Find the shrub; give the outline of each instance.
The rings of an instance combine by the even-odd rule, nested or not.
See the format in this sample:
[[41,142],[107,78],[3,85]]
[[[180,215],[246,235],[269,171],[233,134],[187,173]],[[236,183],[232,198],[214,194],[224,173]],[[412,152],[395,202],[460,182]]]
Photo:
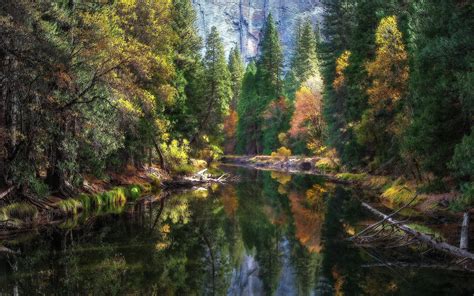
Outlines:
[[137,200],[141,195],[141,191],[142,191],[140,187],[136,185],[133,185],[129,187],[127,191],[127,197],[132,200]]
[[189,163],[189,155],[190,149],[188,140],[183,140],[180,144],[180,142],[176,140],[172,140],[169,144],[163,143],[161,144],[161,148],[163,152],[165,160],[169,165],[171,170],[174,171],[181,166]]
[[286,158],[291,156],[292,155],[292,151],[289,149],[285,147],[279,147],[276,152],[272,152],[271,155],[273,157],[284,157]]

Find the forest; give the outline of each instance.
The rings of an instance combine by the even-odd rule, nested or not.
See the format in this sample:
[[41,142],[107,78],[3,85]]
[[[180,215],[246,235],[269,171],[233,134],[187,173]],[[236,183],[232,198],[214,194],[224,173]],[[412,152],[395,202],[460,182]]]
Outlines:
[[[69,215],[101,203],[114,203],[119,199],[134,199],[149,189],[139,179],[145,175],[150,184],[177,186],[185,181],[221,183],[226,177],[202,173],[225,159],[235,162],[242,158],[286,165],[293,160],[310,159],[313,172],[351,183],[368,183],[390,201],[393,210],[422,195],[421,204],[434,205],[457,217],[474,212],[474,3],[466,0],[322,0],[323,20],[317,24],[309,18],[301,18],[293,30],[294,44],[289,53],[282,48],[277,21],[271,13],[264,19],[258,56],[251,60],[242,58],[239,44],[227,53],[218,27],[209,28],[207,36],[201,37],[196,27],[196,12],[190,0],[14,0],[3,0],[0,6],[0,229],[15,230],[39,217]],[[84,195],[101,195],[88,201]]]
[[325,23],[319,28],[307,20],[301,20],[294,30],[295,44],[292,56],[284,56],[275,23],[271,15],[266,19],[258,58],[245,66],[237,47],[226,56],[217,28],[212,28],[205,41],[200,39],[195,27],[196,15],[190,2],[185,0],[135,1],[59,1],[4,1],[1,5],[1,79],[2,97],[0,106],[1,174],[0,186],[6,190],[13,188],[17,196],[42,199],[51,194],[70,197],[80,188],[86,174],[101,177],[129,165],[137,168],[157,162],[163,169],[185,173],[193,170],[190,158],[203,159],[210,163],[224,154],[324,155],[336,159],[344,170],[394,175],[414,180],[428,191],[460,190],[457,208],[471,207],[474,199],[473,172],[474,168],[473,97],[473,5],[467,1],[323,1]]

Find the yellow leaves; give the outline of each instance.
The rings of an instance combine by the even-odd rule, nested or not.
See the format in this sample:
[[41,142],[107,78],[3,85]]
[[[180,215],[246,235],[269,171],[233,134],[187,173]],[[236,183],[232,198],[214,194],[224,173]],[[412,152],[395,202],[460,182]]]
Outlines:
[[271,174],[271,178],[277,181],[279,184],[284,185],[289,184],[287,183],[291,182],[292,177],[291,174],[286,173],[282,172],[272,171]]
[[345,50],[339,57],[336,61],[336,75],[335,79],[333,83],[333,87],[337,90],[338,90],[344,85],[345,81],[345,77],[344,72],[349,65],[349,59],[351,55],[351,51]]
[[271,155],[271,157],[281,157],[286,158],[292,155],[292,151],[289,149],[285,147],[279,147],[276,152],[272,152]]
[[117,101],[117,104],[120,110],[125,113],[134,116],[141,116],[144,114],[143,113],[140,109],[140,108],[135,105],[130,101],[123,98],[119,98]]
[[402,34],[398,29],[397,24],[397,20],[395,16],[388,16],[381,20],[376,31],[376,43],[377,47],[375,60],[367,64],[366,68],[370,77],[372,77],[372,85],[367,92],[369,96],[369,103],[377,109],[392,109],[394,103],[401,99],[406,90],[409,73],[407,53],[402,38]]

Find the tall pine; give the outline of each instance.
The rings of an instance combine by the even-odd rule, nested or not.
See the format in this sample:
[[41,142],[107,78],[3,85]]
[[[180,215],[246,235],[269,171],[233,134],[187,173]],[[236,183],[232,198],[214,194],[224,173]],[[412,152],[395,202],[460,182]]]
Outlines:
[[230,74],[227,65],[223,44],[216,27],[212,27],[206,41],[206,52],[203,61],[204,71],[202,76],[201,93],[203,94],[198,107],[200,111],[198,130],[191,142],[197,141],[199,135],[211,136],[218,142],[218,138],[221,134],[225,115],[227,115],[232,94],[230,79]]

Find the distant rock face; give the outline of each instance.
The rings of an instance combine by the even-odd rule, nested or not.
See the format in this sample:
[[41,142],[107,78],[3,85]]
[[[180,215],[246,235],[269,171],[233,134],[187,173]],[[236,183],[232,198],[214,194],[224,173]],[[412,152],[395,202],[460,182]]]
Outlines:
[[194,6],[197,14],[197,25],[200,33],[203,38],[209,33],[212,26],[216,26],[224,42],[226,52],[236,45],[240,48],[243,57],[248,61],[257,56],[258,52],[258,47],[261,37],[261,30],[269,13],[271,12],[277,24],[285,53],[291,53],[293,47],[294,37],[294,27],[298,20],[303,20],[309,17],[312,19],[314,24],[320,24],[322,19],[322,11],[320,0],[192,0]]

